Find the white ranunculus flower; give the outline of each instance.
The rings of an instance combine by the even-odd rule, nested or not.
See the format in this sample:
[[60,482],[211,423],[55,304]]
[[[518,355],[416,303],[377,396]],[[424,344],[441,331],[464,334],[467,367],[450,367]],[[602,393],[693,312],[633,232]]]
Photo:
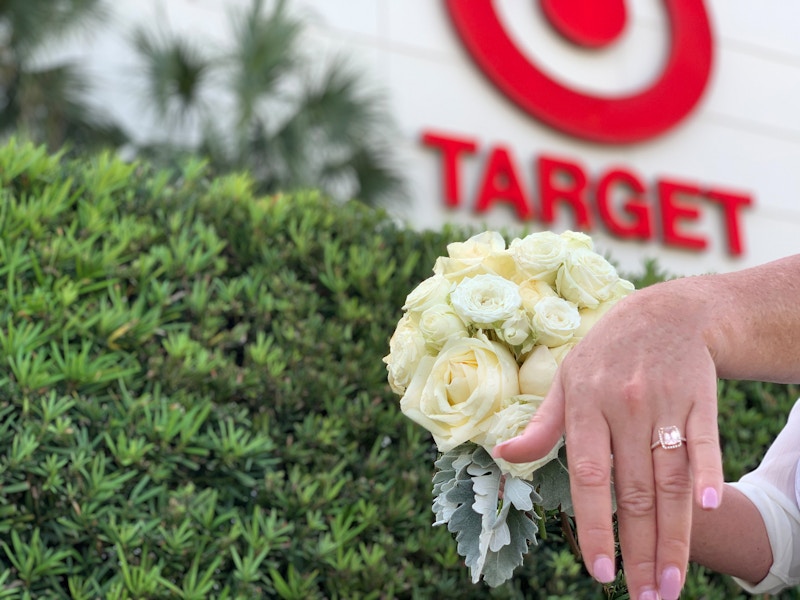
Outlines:
[[509,251],[519,268],[521,274],[526,278],[542,279],[550,284],[554,284],[557,272],[562,264],[566,253],[566,242],[561,236],[552,232],[546,231],[531,234],[521,239],[513,239],[509,246]]
[[412,316],[406,312],[400,320],[389,342],[390,354],[382,359],[387,365],[388,381],[393,392],[400,395],[404,393],[422,358],[427,354],[423,335]]
[[517,284],[507,279],[496,275],[483,274],[464,279],[455,287],[450,296],[450,301],[456,313],[467,323],[473,324],[479,327],[486,326],[492,326],[513,317],[522,304],[522,299]]
[[615,268],[602,256],[590,250],[583,248],[578,248],[568,253],[564,264],[558,272],[556,283],[559,294],[568,300],[574,303],[580,308],[595,308],[601,303],[617,297],[620,291],[620,278]]
[[403,309],[412,312],[420,313],[434,305],[446,302],[452,287],[452,283],[444,277],[440,275],[433,275],[419,284],[407,297]]
[[[543,401],[543,397],[535,395],[519,395],[505,399],[504,406],[495,416],[482,444],[489,453],[498,444],[516,437],[522,433]],[[550,452],[544,457],[535,461],[524,463],[511,463],[500,458],[494,458],[503,473],[524,479],[530,480],[534,472],[555,458],[556,458],[563,443],[563,436]]]
[[512,257],[506,248],[505,240],[499,232],[487,231],[476,235],[464,242],[457,242],[447,245],[448,256],[437,258],[433,271],[437,274],[446,277],[449,281],[457,283],[467,277],[483,274],[494,274],[511,280],[515,277],[517,268]]
[[419,317],[419,329],[424,337],[427,349],[430,353],[435,354],[450,340],[470,336],[463,321],[454,311],[450,304],[440,303],[427,308]]
[[580,325],[580,315],[576,306],[572,303],[559,297],[547,297],[539,301],[535,306],[532,321],[536,334],[536,343],[552,347],[562,345],[570,340]]
[[505,346],[480,335],[473,338],[464,338],[448,343],[437,357],[424,357],[406,390],[400,404],[402,412],[407,416],[430,431],[440,451],[446,452],[467,441],[478,443],[483,439],[494,414],[500,410],[502,399],[519,394],[518,367],[513,356]]

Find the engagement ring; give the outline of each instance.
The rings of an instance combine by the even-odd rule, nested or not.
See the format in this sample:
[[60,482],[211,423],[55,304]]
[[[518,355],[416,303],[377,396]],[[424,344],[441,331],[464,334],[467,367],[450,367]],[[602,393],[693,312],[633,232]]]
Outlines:
[[658,441],[653,443],[651,446],[651,451],[659,446],[665,449],[675,449],[680,447],[687,441],[685,437],[682,436],[678,426],[666,426],[657,429],[658,437]]

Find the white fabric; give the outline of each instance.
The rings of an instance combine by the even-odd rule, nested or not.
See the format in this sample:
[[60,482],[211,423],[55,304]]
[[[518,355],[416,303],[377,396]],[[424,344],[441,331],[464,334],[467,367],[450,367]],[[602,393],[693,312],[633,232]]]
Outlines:
[[800,399],[791,411],[787,424],[772,444],[758,468],[742,477],[739,482],[731,484],[748,497],[760,512],[767,530],[773,557],[773,564],[767,576],[760,582],[753,584],[734,578],[741,587],[753,594],[775,593],[785,588],[800,585],[800,497],[800,470],[797,465],[800,460]]

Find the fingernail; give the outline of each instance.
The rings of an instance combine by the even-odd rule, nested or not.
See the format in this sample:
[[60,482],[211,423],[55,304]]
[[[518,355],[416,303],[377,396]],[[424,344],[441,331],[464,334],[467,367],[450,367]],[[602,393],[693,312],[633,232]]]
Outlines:
[[493,458],[502,458],[502,450],[508,442],[504,442],[495,446],[492,450],[491,454]]
[[717,493],[715,489],[711,487],[708,487],[703,490],[701,500],[702,508],[707,510],[712,509],[716,509],[719,505],[719,498]]
[[651,589],[647,589],[639,595],[638,600],[659,600],[658,594],[655,590]]
[[592,573],[595,579],[602,583],[609,583],[614,581],[615,577],[615,569],[613,561],[608,556],[599,556],[593,563]]
[[681,574],[679,568],[672,566],[674,567],[667,567],[662,573],[659,590],[661,596],[663,600],[678,600],[681,589]]

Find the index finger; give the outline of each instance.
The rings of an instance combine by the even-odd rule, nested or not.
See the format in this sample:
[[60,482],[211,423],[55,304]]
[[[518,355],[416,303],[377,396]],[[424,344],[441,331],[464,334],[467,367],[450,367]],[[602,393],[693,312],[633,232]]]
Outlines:
[[549,453],[559,441],[564,432],[564,395],[560,383],[556,377],[547,396],[526,427],[522,434],[512,439],[497,445],[492,452],[494,457],[504,459],[510,462],[521,463],[532,461],[543,457]]

